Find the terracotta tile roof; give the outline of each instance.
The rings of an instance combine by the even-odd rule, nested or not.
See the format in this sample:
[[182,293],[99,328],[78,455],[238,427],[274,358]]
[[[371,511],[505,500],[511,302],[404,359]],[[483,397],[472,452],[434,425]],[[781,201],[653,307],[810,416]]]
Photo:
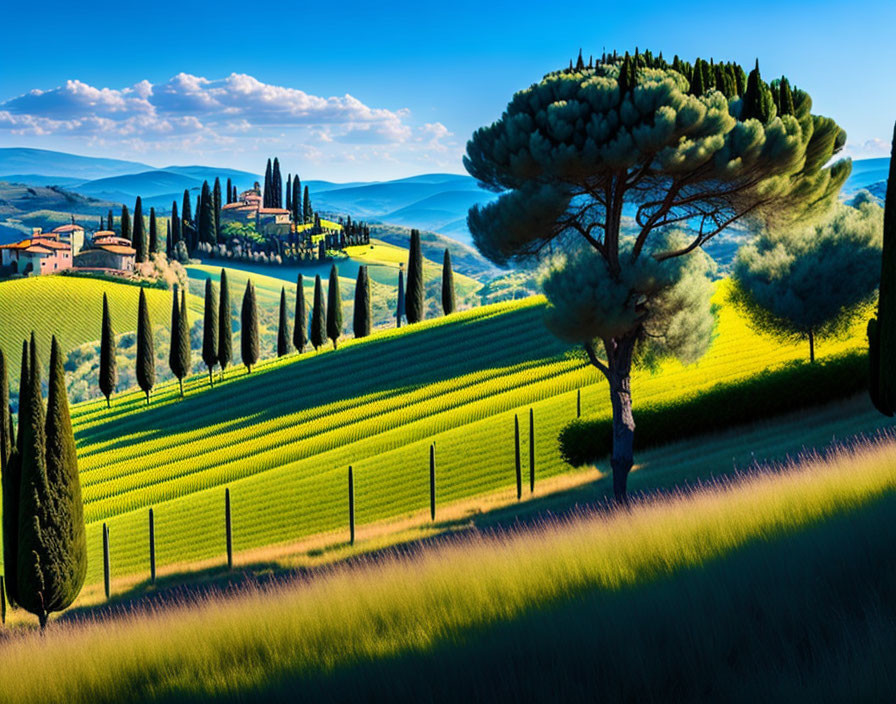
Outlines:
[[35,240],[33,245],[44,247],[55,250],[69,250],[71,247],[69,243],[65,242],[61,242],[54,240]]
[[32,241],[31,239],[27,239],[19,242],[3,245],[0,245],[0,249],[26,249],[31,245]]
[[289,214],[290,212],[289,210],[281,208],[259,208],[259,213],[266,214]]
[[240,208],[245,206],[245,203],[239,202],[238,203],[234,203],[226,204],[221,208],[224,210],[230,210]]
[[43,243],[36,243],[24,249],[25,252],[43,255],[54,255],[54,250],[50,248],[45,247]]
[[110,244],[101,244],[96,248],[98,248],[111,253],[125,255],[135,255],[136,251],[134,248],[120,245]]
[[77,230],[83,230],[84,228],[78,225],[72,224],[60,226],[53,229],[53,232],[61,233],[74,231]]
[[94,232],[94,238],[111,237],[117,236],[113,230],[102,230]]

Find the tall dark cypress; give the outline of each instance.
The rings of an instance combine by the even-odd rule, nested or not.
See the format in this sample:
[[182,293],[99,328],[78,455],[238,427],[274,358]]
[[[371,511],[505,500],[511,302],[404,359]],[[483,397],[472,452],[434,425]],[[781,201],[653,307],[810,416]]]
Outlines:
[[277,356],[282,357],[289,353],[290,349],[290,336],[288,314],[286,300],[285,287],[281,287],[277,341]]
[[302,195],[301,182],[298,176],[294,177],[292,186],[293,190],[292,199],[293,221],[298,224],[302,222]]
[[226,204],[231,204],[233,201],[232,185],[231,178],[228,178],[226,184]]
[[405,315],[405,298],[404,275],[403,269],[399,269],[399,274],[397,292],[396,324],[397,329],[401,327],[402,319]]
[[211,244],[215,244],[217,241],[215,226],[214,205],[213,197],[207,181],[204,181],[202,188],[200,197],[199,216],[199,241]]
[[150,396],[155,380],[155,358],[152,326],[144,291],[141,287],[139,298],[136,361],[136,375],[138,384],[145,394],[147,406],[150,401]]
[[171,224],[171,245],[172,253],[174,250],[174,246],[181,239],[182,235],[181,225],[182,225],[180,218],[178,214],[177,201],[172,201],[172,213],[170,222]]
[[233,187],[231,202],[235,203],[236,201],[237,203],[238,199],[237,189],[235,185]]
[[202,358],[208,369],[210,384],[213,384],[213,368],[217,362],[218,328],[218,305],[211,279],[206,279],[205,288]]
[[285,206],[284,206],[286,210],[292,211],[292,178],[291,174],[288,174],[286,186],[285,197]]
[[249,374],[253,367],[257,362],[259,357],[259,339],[258,316],[255,292],[252,282],[248,279],[242,302],[241,315],[241,356]]
[[180,395],[184,397],[183,378],[190,373],[191,365],[190,330],[186,302],[185,291],[181,291],[181,297],[178,301],[178,290],[175,285],[173,296],[171,328],[171,344],[169,356],[169,365],[172,372],[179,381]]
[[338,340],[342,332],[343,320],[341,297],[339,287],[338,271],[335,264],[331,266],[328,287],[327,316],[327,337],[332,340],[334,349],[337,348]]
[[148,246],[142,209],[142,200],[139,195],[136,200],[133,218],[133,246],[136,251],[135,261],[140,263],[148,260]]
[[455,311],[456,307],[456,298],[450,252],[446,247],[444,254],[442,273],[442,306],[445,315],[449,315]]
[[267,162],[264,178],[262,201],[263,207],[272,207],[271,204],[273,187],[272,172],[272,163],[270,157]]
[[314,294],[310,335],[310,341],[316,352],[326,342],[326,309],[323,297],[322,284],[320,276],[316,274],[315,281]]
[[169,260],[173,257],[172,241],[171,226],[171,220],[169,219],[166,224],[166,255]]
[[180,239],[184,241],[187,251],[191,251],[192,235],[192,222],[191,201],[189,191],[185,189],[183,197],[181,213],[181,218]]
[[51,497],[45,525],[40,526],[49,561],[42,561],[44,586],[43,607],[48,612],[61,611],[69,606],[77,596],[85,580],[87,567],[87,547],[76,449],[66,390],[63,354],[54,335],[52,340],[46,420],[46,462],[47,482]]
[[307,184],[304,188],[303,207],[303,220],[306,224],[313,221],[313,210],[308,187]]
[[419,230],[412,229],[411,232],[407,280],[405,310],[408,323],[416,323],[424,320],[424,294],[423,261]]
[[[4,571],[4,581],[8,599],[11,603],[16,604],[16,583],[19,486],[20,465],[13,432],[9,400],[8,374],[4,355],[0,349],[0,425],[0,486],[2,486],[2,520]],[[22,374],[27,378],[27,356],[23,356]]]
[[272,177],[273,183],[273,188],[272,207],[277,208],[282,208],[282,181],[279,162],[279,158],[275,157],[273,163]]
[[99,386],[107,401],[107,407],[111,407],[111,396],[114,392],[117,382],[116,349],[115,335],[112,326],[107,297],[104,292],[103,297],[103,306],[101,340],[99,379]]
[[894,128],[894,137],[890,161],[884,213],[882,259],[879,295],[876,317],[871,319],[868,324],[870,377],[869,389],[872,402],[881,413],[891,418],[896,412],[896,128]]
[[795,110],[791,88],[788,80],[786,77],[782,77],[779,86],[780,96],[778,114],[779,116],[788,115],[794,115]]
[[107,229],[114,232],[114,222],[113,211],[110,209],[107,214]]
[[233,359],[232,346],[232,334],[231,303],[226,272],[223,268],[220,275],[220,286],[218,312],[218,337],[217,360],[221,370],[222,379],[225,369]]
[[213,198],[214,231],[214,242],[218,242],[220,235],[220,216],[222,204],[222,196],[220,179],[216,177],[212,194]]
[[149,254],[153,254],[159,251],[157,226],[157,222],[154,207],[151,207],[150,211],[149,228],[149,239],[148,248]]
[[293,344],[300,354],[304,351],[305,346],[307,343],[307,314],[305,302],[304,291],[303,278],[302,274],[298,274],[296,294],[295,316],[294,320],[293,339]]
[[770,119],[773,103],[771,92],[761,78],[758,59],[755,66],[748,76],[746,90],[743,96],[743,104],[740,117],[741,120],[756,119],[765,124]]
[[359,269],[355,287],[354,297],[353,320],[353,330],[355,338],[361,338],[370,335],[371,331],[371,309],[370,284],[366,265],[361,265]]
[[131,230],[131,223],[130,214],[127,206],[123,205],[122,208],[120,222],[120,236],[123,238],[133,242]]

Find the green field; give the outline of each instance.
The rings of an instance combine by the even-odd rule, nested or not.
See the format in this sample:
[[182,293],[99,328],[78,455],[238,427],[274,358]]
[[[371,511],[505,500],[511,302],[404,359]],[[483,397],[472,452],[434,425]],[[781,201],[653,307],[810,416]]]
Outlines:
[[[389,701],[887,701],[896,682],[893,670],[894,571],[886,567],[896,535],[892,519],[896,489],[896,446],[890,437],[777,473],[741,477],[739,481],[641,502],[626,512],[579,511],[572,516],[496,533],[474,534],[402,555],[391,555],[292,581],[176,599],[122,615],[53,625],[45,636],[20,634],[0,647],[0,671],[6,697],[17,702],[214,701],[293,701],[298,691],[303,701],[376,701],[387,691]],[[40,672],[40,678],[18,676],[30,670]]]
[[[63,276],[38,276],[0,282],[0,347],[7,356],[12,389],[17,389],[22,340],[29,338],[32,329],[36,336],[39,351],[46,365],[49,361],[51,336],[56,335],[63,350],[69,351],[85,343],[99,340],[101,332],[103,294],[107,293],[113,328],[117,335],[134,331],[136,327],[139,287],[133,285],[83,277]],[[170,317],[171,294],[163,290],[146,288],[146,294],[153,325],[167,325]],[[201,301],[191,299],[191,309],[195,312],[201,311]]]
[[[101,579],[101,524],[108,521],[113,539],[113,573],[118,576],[145,572],[148,562],[146,528],[148,508],[155,509],[157,554],[159,565],[197,561],[223,554],[223,487],[230,487],[233,499],[234,545],[237,551],[293,541],[336,530],[336,543],[347,535],[347,466],[355,466],[357,524],[413,516],[428,508],[428,455],[430,443],[436,442],[438,499],[441,505],[506,488],[514,483],[513,414],[524,420],[522,456],[529,455],[525,418],[533,407],[536,424],[536,459],[538,480],[570,471],[557,452],[556,434],[574,415],[576,390],[582,388],[585,414],[608,414],[607,392],[597,373],[545,330],[541,318],[543,299],[534,299],[484,307],[399,330],[387,330],[361,341],[348,340],[337,350],[262,362],[250,377],[241,366],[228,372],[226,382],[209,390],[206,376],[198,373],[186,381],[187,399],[179,400],[174,384],[157,387],[152,407],[144,409],[141,393],[133,392],[117,397],[110,412],[100,401],[81,404],[73,409],[90,549],[89,582]],[[732,381],[806,355],[804,348],[756,336],[724,301],[724,283],[716,296],[721,306],[717,339],[706,358],[690,368],[671,362],[655,373],[641,372],[634,379],[635,404],[692,395],[723,380]],[[821,346],[819,354],[833,354],[865,344],[858,333],[850,340]]]

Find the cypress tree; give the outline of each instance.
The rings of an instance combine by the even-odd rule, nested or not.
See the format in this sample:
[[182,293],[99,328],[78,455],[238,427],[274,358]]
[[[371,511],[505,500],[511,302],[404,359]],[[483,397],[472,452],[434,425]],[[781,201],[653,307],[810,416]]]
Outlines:
[[879,292],[879,298],[876,317],[870,320],[868,326],[870,375],[870,396],[875,407],[886,416],[892,417],[896,412],[896,128],[894,128],[894,137],[890,161],[885,203],[883,236],[882,263]]
[[332,340],[334,349],[336,349],[339,338],[342,332],[343,320],[341,298],[339,287],[338,271],[335,264],[331,266],[328,287],[327,316],[327,336]]
[[419,230],[412,229],[411,233],[406,293],[405,310],[408,323],[416,323],[424,320],[424,295],[423,262]]
[[114,228],[114,222],[113,211],[110,209],[107,214],[107,229],[113,232]]
[[148,247],[150,255],[159,252],[158,243],[157,222],[154,207],[151,206],[149,224],[149,245]]
[[136,200],[133,218],[133,246],[136,251],[135,262],[143,262],[148,260],[148,246],[145,229],[145,225],[142,212],[142,200],[139,195]]
[[[184,223],[192,221],[191,204],[189,192],[186,188],[184,191],[182,205],[182,219]],[[186,238],[186,234],[185,232],[181,235]]]
[[450,253],[446,247],[444,254],[442,274],[442,306],[445,315],[449,315],[455,311],[456,307],[456,299]]
[[286,301],[285,287],[281,287],[281,293],[279,311],[279,317],[277,343],[277,356],[282,357],[289,353],[290,349],[290,338],[289,325]]
[[259,353],[259,340],[258,317],[255,293],[251,280],[248,279],[242,302],[241,317],[241,352],[242,360],[246,367],[249,374],[252,370],[252,366],[258,361]]
[[231,204],[233,201],[232,187],[232,183],[230,178],[228,178],[226,184],[226,204]]
[[[2,521],[4,568],[4,582],[8,599],[13,604],[17,603],[16,587],[19,481],[20,467],[18,454],[13,433],[11,411],[10,413],[8,378],[4,355],[0,350],[0,424],[0,484],[2,484]],[[22,376],[27,379],[27,353],[23,357]],[[23,399],[20,395],[20,406]]]
[[204,181],[202,188],[200,197],[198,233],[199,241],[212,244],[216,243],[217,239],[215,227],[215,221],[213,197],[207,181]]
[[689,92],[690,94],[698,97],[702,95],[706,92],[706,86],[704,80],[704,73],[702,67],[703,62],[702,59],[697,58],[694,63]]
[[222,204],[222,196],[220,179],[216,177],[213,190],[213,204],[214,226],[214,237],[213,242],[218,242],[220,231],[220,216]]
[[305,224],[313,221],[313,210],[308,187],[307,184],[304,188],[303,211],[303,220]]
[[323,298],[322,285],[320,276],[316,274],[315,283],[310,336],[310,341],[316,352],[323,345],[326,339],[326,310]]
[[178,302],[178,289],[175,285],[173,295],[171,325],[171,340],[169,356],[169,367],[179,382],[180,396],[184,397],[183,382],[184,377],[190,372],[191,366],[190,333],[187,308],[186,304],[185,291],[181,291],[181,298]]
[[152,327],[144,291],[141,287],[139,298],[138,309],[138,320],[136,362],[136,375],[138,384],[145,394],[147,406],[150,401],[150,393],[154,385],[155,377],[155,369],[154,365],[155,359],[153,335]]
[[282,208],[282,183],[280,169],[279,160],[276,156],[273,161],[272,180],[273,189],[272,196],[272,203],[271,207],[276,208]]
[[295,316],[293,334],[293,344],[300,354],[304,351],[305,346],[307,342],[307,315],[304,294],[303,277],[300,273],[297,280]]
[[172,213],[170,222],[171,226],[171,250],[174,251],[174,245],[182,238],[181,229],[181,221],[178,214],[177,201],[172,201]]
[[131,222],[128,207],[123,205],[122,208],[120,222],[120,236],[123,238],[133,242],[131,231]]
[[285,209],[292,211],[292,178],[291,174],[288,174],[287,181],[285,196]]
[[397,292],[396,325],[397,329],[401,327],[402,318],[405,314],[405,300],[404,277],[404,272],[400,268],[399,273]]
[[232,202],[237,202],[238,198],[237,189],[235,185],[233,187],[232,198]]
[[171,220],[169,219],[166,225],[166,257],[170,260],[173,256],[172,242],[171,225]]
[[300,179],[297,175],[293,180],[292,208],[293,212],[293,221],[298,224],[302,216],[302,192]]
[[232,333],[231,304],[226,271],[221,269],[218,314],[218,337],[217,360],[221,370],[221,376],[223,379],[224,371],[232,360]]
[[78,595],[86,577],[87,561],[87,548],[75,442],[70,415],[65,381],[63,355],[54,336],[52,342],[46,420],[46,463],[47,483],[51,497],[46,511],[47,523],[41,525],[41,533],[49,560],[41,560],[45,590],[42,602],[46,612],[60,611],[68,607]]
[[202,358],[208,369],[210,385],[213,384],[213,368],[217,362],[218,354],[217,346],[219,337],[218,330],[218,308],[217,301],[211,280],[206,278],[205,289]]
[[371,331],[371,309],[370,286],[368,274],[366,265],[361,265],[359,269],[355,287],[353,315],[353,330],[355,338],[361,338],[370,335]]
[[273,185],[272,178],[272,165],[270,157],[267,161],[266,169],[264,179],[262,201],[263,207],[271,207],[271,201]]
[[41,628],[45,628],[48,612],[43,599],[50,596],[46,592],[46,582],[50,575],[44,572],[54,563],[44,541],[51,536],[43,536],[42,528],[49,528],[48,522],[51,497],[47,481],[46,450],[46,423],[45,410],[41,393],[40,366],[33,332],[29,349],[28,380],[25,402],[19,409],[19,422],[22,444],[18,523],[17,602],[19,606],[38,616]]
[[117,383],[116,348],[115,336],[112,326],[106,293],[103,293],[103,306],[101,340],[99,379],[99,386],[107,401],[107,408],[111,406],[111,395],[114,391]]
[[771,92],[761,78],[757,59],[755,67],[748,76],[746,90],[743,96],[743,103],[740,120],[756,119],[765,124],[770,120],[773,103]]
[[779,86],[779,105],[778,114],[779,116],[788,115],[794,115],[795,111],[791,88],[788,80],[786,77],[782,77]]

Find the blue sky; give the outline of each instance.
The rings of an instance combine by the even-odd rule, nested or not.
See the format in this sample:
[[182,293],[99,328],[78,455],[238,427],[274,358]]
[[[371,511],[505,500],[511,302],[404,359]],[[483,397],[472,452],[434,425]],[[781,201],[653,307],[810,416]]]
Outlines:
[[495,2],[409,3],[175,3],[164,0],[152,3],[14,3],[4,10],[4,40],[0,45],[0,146],[26,146],[137,160],[154,165],[198,163],[261,170],[267,155],[279,155],[285,168],[304,177],[345,181],[391,178],[429,171],[460,171],[464,144],[474,129],[497,118],[513,92],[539,79],[543,73],[563,65],[582,47],[586,54],[647,47],[665,54],[752,62],[758,56],[765,79],[783,74],[813,95],[816,112],[832,116],[849,131],[849,151],[857,157],[885,155],[889,147],[896,110],[894,83],[896,2],[882,2],[699,2],[584,3],[564,9],[548,9],[547,3]]

